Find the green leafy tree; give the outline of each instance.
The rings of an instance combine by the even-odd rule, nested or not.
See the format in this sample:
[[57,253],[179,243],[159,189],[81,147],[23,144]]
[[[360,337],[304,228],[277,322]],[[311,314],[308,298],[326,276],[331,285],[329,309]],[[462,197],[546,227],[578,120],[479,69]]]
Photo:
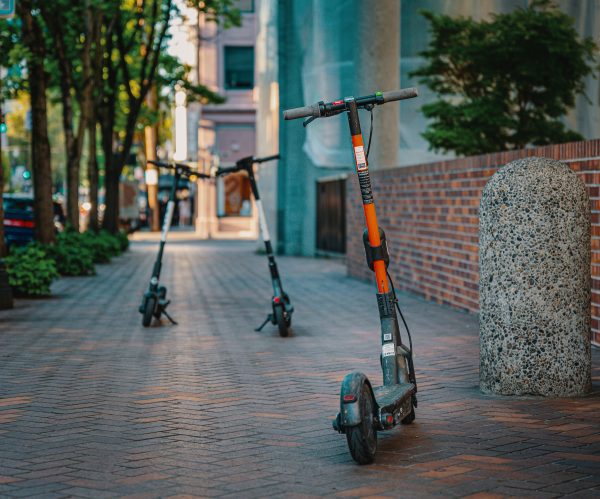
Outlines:
[[[160,74],[163,82],[169,81],[173,83],[181,79],[181,72],[176,72],[169,76],[165,66],[161,75],[161,64],[170,61],[165,55],[169,37],[168,33],[171,20],[180,14],[173,0],[122,0],[120,9],[116,9],[114,17],[107,19],[107,36],[104,43],[105,53],[103,60],[103,80],[98,117],[102,135],[102,146],[105,164],[105,209],[103,225],[108,232],[115,233],[118,228],[119,203],[118,192],[119,180],[133,145],[136,133],[143,129],[140,119],[143,115],[147,96]],[[188,2],[212,20],[226,27],[240,24],[240,14],[233,0],[196,0]],[[205,102],[215,102],[214,95],[202,86],[192,89]]]
[[[74,3],[70,0],[18,0],[17,9],[18,17],[11,30],[0,29],[0,63],[5,64],[8,56],[22,65],[24,77],[22,88],[29,93],[32,111],[32,157],[35,209],[36,237],[41,242],[52,243],[54,239],[52,197],[52,173],[48,132],[48,96],[60,96],[67,163],[67,199],[69,217],[74,228],[78,223],[78,203],[79,167],[85,133],[89,138],[88,169],[92,206],[91,228],[96,228],[96,213],[99,173],[96,158],[96,126],[99,125],[104,159],[106,203],[104,226],[113,234],[118,228],[119,180],[137,134],[143,127],[144,116],[156,121],[157,113],[147,112],[146,95],[155,86],[185,88],[190,95],[204,102],[218,103],[223,99],[203,86],[189,84],[187,77],[188,69],[166,54],[170,21],[181,14],[173,0],[84,0]],[[210,20],[220,23],[224,28],[240,24],[240,14],[233,0],[188,0],[188,5],[194,6]],[[6,82],[4,78],[0,92],[5,94]]]
[[424,135],[433,150],[453,151],[461,156],[554,143],[558,143],[582,139],[581,135],[566,128],[561,119],[574,104],[576,96],[584,91],[584,79],[592,70],[597,45],[591,38],[581,39],[573,25],[573,20],[561,11],[549,0],[532,1],[527,9],[520,8],[510,13],[493,15],[490,21],[475,21],[469,18],[455,18],[426,11],[422,12],[430,23],[432,37],[429,48],[421,54],[428,63],[412,74],[436,93],[440,99],[422,107],[423,112],[430,122]]
[[97,35],[104,10],[117,7],[106,0],[83,0],[77,3],[70,0],[53,0],[40,3],[40,11],[44,21],[51,80],[51,84],[59,89],[65,144],[67,191],[67,217],[72,227],[79,229],[79,202],[80,164],[85,133],[91,128],[87,125],[93,116],[93,99],[94,85],[99,77],[93,73],[100,70],[93,63],[94,51],[98,49],[99,41]]

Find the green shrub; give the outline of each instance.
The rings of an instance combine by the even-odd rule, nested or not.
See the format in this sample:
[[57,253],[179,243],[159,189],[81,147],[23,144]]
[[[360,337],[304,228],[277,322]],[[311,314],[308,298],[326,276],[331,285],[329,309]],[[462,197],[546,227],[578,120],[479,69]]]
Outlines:
[[121,241],[118,235],[113,235],[106,231],[102,230],[98,233],[98,237],[106,241],[107,246],[110,247],[111,256],[117,256],[121,254],[123,250]]
[[[94,263],[108,263],[112,257],[120,255],[125,250],[123,249],[124,243],[120,236],[113,235],[102,229],[100,232],[84,232],[81,237],[83,244],[92,254]],[[130,244],[128,240],[126,244]]]
[[84,232],[81,237],[84,244],[91,252],[94,259],[94,263],[108,263],[113,255],[113,250],[110,242],[99,233],[89,232]]
[[47,255],[46,249],[39,245],[34,243],[24,247],[12,249],[10,255],[4,259],[7,269],[9,277],[9,283],[17,295],[38,296],[49,295],[51,282],[59,276],[54,260]]
[[55,262],[58,272],[64,276],[72,276],[91,275],[95,274],[94,261],[94,256],[92,251],[84,242],[80,233],[68,230],[58,234],[56,244],[45,247],[47,253]]
[[121,230],[116,235],[120,243],[121,248],[121,252],[127,251],[129,247],[129,241],[128,236],[126,232]]

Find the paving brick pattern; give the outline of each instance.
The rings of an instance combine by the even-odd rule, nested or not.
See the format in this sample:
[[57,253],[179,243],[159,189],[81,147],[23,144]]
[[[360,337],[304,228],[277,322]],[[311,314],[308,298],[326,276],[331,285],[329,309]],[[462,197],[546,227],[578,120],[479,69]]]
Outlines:
[[[173,301],[171,310],[179,325],[165,323],[144,330],[136,307],[148,279],[156,245],[146,242],[134,243],[133,250],[100,269],[97,277],[63,279],[54,286],[55,297],[44,300],[18,300],[15,310],[0,312],[0,496],[5,497],[270,497],[512,497],[600,497],[600,396],[598,390],[588,398],[567,400],[511,399],[484,396],[478,392],[477,317],[404,295],[399,298],[413,331],[420,395],[416,423],[381,434],[379,451],[375,465],[359,467],[350,459],[344,436],[334,433],[329,422],[336,413],[340,381],[349,370],[362,369],[374,380],[380,380],[377,313],[372,286],[345,276],[345,265],[335,260],[280,258],[284,283],[295,304],[294,335],[281,339],[272,325],[259,333],[252,331],[268,310],[270,288],[264,256],[254,254],[250,243],[208,243],[180,240],[168,246],[163,275]],[[600,357],[595,349],[595,383],[599,378]]]
[[[398,280],[402,288],[438,302],[474,312],[478,310],[479,303],[478,288],[479,275],[478,262],[478,249],[479,203],[484,186],[497,169],[514,160],[532,156],[540,156],[565,161],[580,177],[585,184],[590,198],[592,245],[592,340],[600,346],[600,139],[495,153],[399,168],[372,171],[373,185],[380,223],[386,231],[390,246],[395,250],[391,256]],[[352,175],[348,181],[347,200],[348,267],[350,274],[365,279],[370,279],[369,270],[365,266],[361,239],[364,220],[356,176]]]

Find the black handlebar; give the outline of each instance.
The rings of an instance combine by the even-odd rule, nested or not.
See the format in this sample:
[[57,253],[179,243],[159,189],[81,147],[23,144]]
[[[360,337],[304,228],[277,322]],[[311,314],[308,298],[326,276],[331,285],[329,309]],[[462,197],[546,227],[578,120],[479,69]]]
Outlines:
[[[286,110],[283,113],[285,120],[290,120],[307,117],[312,118],[329,117],[341,113],[347,109],[347,101],[343,99],[326,103],[322,101],[308,106]],[[372,95],[354,98],[358,108],[364,108],[368,106],[379,105],[389,102],[417,97],[418,91],[415,87],[384,92],[377,92]]]
[[175,170],[179,169],[181,174],[188,176],[196,176],[200,178],[206,179],[210,178],[210,175],[193,170],[191,167],[185,164],[172,162],[173,163],[169,163],[153,160],[147,160],[147,162],[156,166],[163,168]]
[[229,167],[219,167],[216,171],[215,175],[218,176],[223,174],[230,173],[237,171],[239,171],[239,168],[236,166],[231,166]]
[[275,154],[277,155],[266,156],[268,157],[257,158],[253,158],[253,162],[257,163],[261,163],[270,161],[278,159],[280,159],[280,154]]
[[275,155],[268,156],[266,157],[258,158],[251,156],[239,159],[234,166],[220,167],[216,170],[215,175],[218,176],[223,174],[230,173],[251,168],[254,163],[261,163],[281,158],[279,154]]

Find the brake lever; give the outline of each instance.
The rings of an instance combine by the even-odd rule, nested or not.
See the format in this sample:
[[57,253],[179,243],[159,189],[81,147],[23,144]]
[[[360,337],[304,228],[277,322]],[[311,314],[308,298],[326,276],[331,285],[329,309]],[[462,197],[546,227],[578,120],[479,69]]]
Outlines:
[[307,119],[303,122],[303,127],[307,127],[310,123],[316,119],[318,118],[314,116],[313,116]]

